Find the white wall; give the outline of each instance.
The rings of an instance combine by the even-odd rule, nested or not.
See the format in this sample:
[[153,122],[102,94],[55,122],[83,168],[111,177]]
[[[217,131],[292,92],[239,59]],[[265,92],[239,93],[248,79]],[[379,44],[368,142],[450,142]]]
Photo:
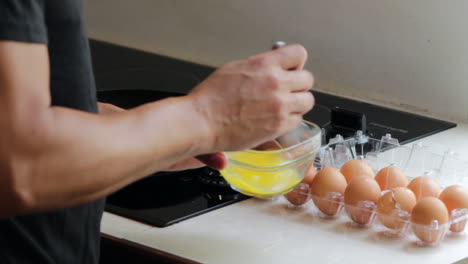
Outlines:
[[154,52],[215,66],[268,49],[275,40],[301,43],[309,50],[310,56],[308,68],[315,73],[317,80],[316,89],[437,117],[464,122],[468,121],[468,1],[462,0],[235,0],[86,0],[90,36],[101,39]]

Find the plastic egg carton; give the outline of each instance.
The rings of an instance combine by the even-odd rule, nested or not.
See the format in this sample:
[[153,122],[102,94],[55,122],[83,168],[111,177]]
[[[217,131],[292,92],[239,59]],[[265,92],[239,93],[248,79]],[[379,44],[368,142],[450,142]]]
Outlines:
[[[417,176],[425,176],[433,179],[443,188],[453,185],[459,185],[468,186],[468,162],[458,159],[454,152],[446,151],[433,151],[437,148],[417,144],[401,146],[389,133],[380,139],[371,138],[358,131],[354,137],[345,139],[339,135],[330,140],[328,144],[322,147],[317,156],[314,166],[319,170],[326,167],[333,167],[339,169],[348,161],[354,159],[361,159],[365,161],[371,166],[375,173],[388,166],[398,166],[408,178],[409,182]],[[344,214],[355,225],[372,228],[381,231],[386,236],[416,239],[420,245],[433,245],[438,243],[450,232],[464,234],[468,217],[468,208],[453,210],[448,223],[440,224],[435,220],[428,225],[419,225],[411,222],[411,214],[398,208],[398,204],[391,212],[384,215],[377,212],[375,201],[360,201],[354,206],[344,204],[344,195],[340,193],[328,193],[323,197],[317,197],[311,194],[308,184],[301,183],[295,187],[293,191],[285,195],[290,207],[301,207],[311,199],[314,204],[320,217],[331,218],[337,218]],[[381,195],[385,195],[388,191],[382,191]]]

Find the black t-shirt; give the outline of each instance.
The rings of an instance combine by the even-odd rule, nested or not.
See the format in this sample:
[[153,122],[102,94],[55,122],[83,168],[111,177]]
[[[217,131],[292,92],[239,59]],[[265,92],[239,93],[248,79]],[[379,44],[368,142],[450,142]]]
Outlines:
[[[89,47],[83,15],[83,5],[82,0],[0,0],[0,40],[8,40],[47,44],[50,58],[52,104],[78,109],[90,112],[97,112],[96,92],[91,64]],[[103,210],[104,201],[100,200],[92,203],[63,210],[18,216],[7,219],[0,219],[0,263],[81,263],[98,263],[99,249],[100,222]]]

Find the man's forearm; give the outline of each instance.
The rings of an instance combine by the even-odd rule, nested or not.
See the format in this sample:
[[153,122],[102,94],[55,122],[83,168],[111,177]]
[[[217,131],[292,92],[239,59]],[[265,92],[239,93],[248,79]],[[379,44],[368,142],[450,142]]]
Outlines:
[[[163,169],[175,163],[204,152],[202,140],[207,136],[206,129],[201,125],[200,118],[187,97],[179,97],[148,104],[129,111],[111,115],[97,115],[59,107],[52,107],[39,126],[21,130],[37,133],[35,139],[29,135],[19,135],[18,141],[8,144],[15,159],[11,164],[16,164],[10,172],[11,176],[21,180],[15,187],[22,196],[23,208],[20,213],[66,207],[95,200],[120,188],[127,184],[153,172]],[[18,149],[24,150],[18,153]]]
[[126,110],[116,106],[108,103],[98,102],[98,107],[100,115],[101,114],[111,114],[120,113],[126,111]]

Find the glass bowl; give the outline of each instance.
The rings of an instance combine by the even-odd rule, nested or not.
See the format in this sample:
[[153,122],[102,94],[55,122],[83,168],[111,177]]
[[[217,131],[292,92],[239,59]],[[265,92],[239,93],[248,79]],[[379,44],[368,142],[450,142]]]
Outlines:
[[233,189],[247,195],[263,198],[269,198],[290,192],[304,177],[312,164],[314,163],[315,157],[321,146],[321,129],[316,125],[307,121],[303,121],[296,129],[272,141],[267,142],[255,148],[242,151],[226,152],[229,162],[226,168],[220,171],[223,176]]

